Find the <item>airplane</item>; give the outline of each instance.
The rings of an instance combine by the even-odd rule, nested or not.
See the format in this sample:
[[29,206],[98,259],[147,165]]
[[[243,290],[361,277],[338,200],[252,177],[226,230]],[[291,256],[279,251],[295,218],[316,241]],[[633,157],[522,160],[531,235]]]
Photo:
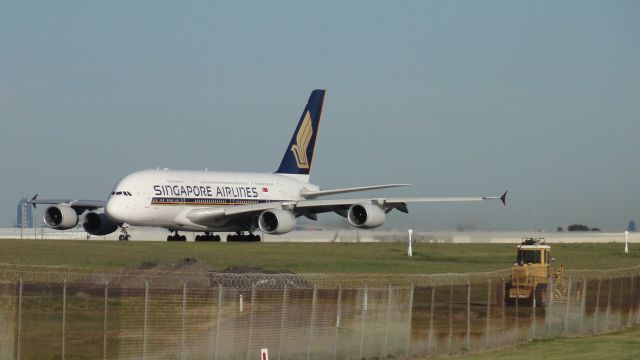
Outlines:
[[408,214],[408,203],[419,202],[468,202],[490,200],[500,200],[505,206],[507,192],[499,196],[457,197],[387,197],[344,199],[322,199],[326,196],[405,186],[409,184],[390,184],[323,190],[317,185],[309,183],[326,90],[315,89],[311,94],[279,166],[274,173],[201,171],[181,171],[164,169],[142,170],[127,175],[116,184],[106,201],[73,199],[37,199],[37,194],[30,200],[30,204],[50,204],[44,213],[44,223],[54,229],[63,230],[76,227],[82,217],[84,231],[92,235],[108,235],[121,228],[120,240],[129,240],[128,225],[156,227],[165,228],[174,234],[167,237],[167,241],[186,241],[186,236],[180,235],[180,231],[204,233],[195,237],[195,241],[221,241],[220,236],[213,233],[228,232],[227,241],[261,241],[261,237],[253,232],[259,229],[264,234],[280,235],[293,231],[300,216],[317,221],[317,214],[333,212],[347,219],[352,226],[366,229],[378,227],[384,223],[387,213],[395,209]]

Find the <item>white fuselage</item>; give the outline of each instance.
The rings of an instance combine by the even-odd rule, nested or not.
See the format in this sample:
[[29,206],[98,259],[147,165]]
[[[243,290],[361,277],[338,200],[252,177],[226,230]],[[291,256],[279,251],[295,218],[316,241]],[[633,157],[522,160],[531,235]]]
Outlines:
[[230,206],[278,201],[300,200],[300,191],[316,191],[319,187],[285,175],[260,173],[158,170],[142,170],[124,177],[114,188],[106,204],[105,212],[111,221],[138,226],[151,226],[162,227],[172,230],[197,231],[242,231],[247,230],[234,222],[222,222],[213,226],[205,226],[193,223],[185,215],[190,211],[196,209],[223,209]]

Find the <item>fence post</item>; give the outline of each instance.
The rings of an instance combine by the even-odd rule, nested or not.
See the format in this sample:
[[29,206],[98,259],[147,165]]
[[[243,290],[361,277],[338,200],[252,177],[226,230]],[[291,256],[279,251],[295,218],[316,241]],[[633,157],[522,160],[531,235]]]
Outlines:
[[568,281],[566,299],[565,319],[564,320],[564,329],[565,335],[568,331],[568,324],[569,314],[571,299],[571,292],[572,278],[568,276]]
[[552,334],[552,321],[553,323],[552,314],[553,300],[555,291],[556,279],[552,275],[549,279],[550,290],[549,288],[548,293],[548,298],[549,296],[548,303],[548,314],[545,315],[548,327],[548,337],[551,338]]
[[215,324],[215,320],[214,316],[215,312],[215,306],[214,297],[215,289],[212,285],[212,287],[210,287],[211,294],[210,292],[211,306],[209,320],[211,326],[209,329],[209,337],[207,343],[207,358],[212,358],[213,356],[213,352],[212,343],[213,345],[215,340],[214,340],[213,336],[214,332],[213,328],[213,324]]
[[148,281],[145,281],[145,286],[144,305],[144,309],[143,330],[143,349],[142,358],[144,359],[146,358],[147,342],[147,336],[148,314]]
[[632,321],[633,315],[633,302],[634,298],[633,295],[635,292],[635,279],[633,275],[629,275],[629,310],[627,313],[627,323],[626,325],[627,327],[631,326],[633,319]]
[[449,309],[449,319],[448,340],[448,349],[447,351],[449,355],[451,352],[452,341],[453,323],[453,283],[451,280],[450,284]]
[[388,293],[386,310],[385,325],[385,332],[384,337],[383,350],[380,357],[385,359],[388,349],[388,338],[389,332],[390,312],[390,308],[392,295],[391,290],[391,284],[389,284],[388,287]]
[[470,350],[470,342],[471,322],[471,311],[470,307],[471,297],[471,287],[470,283],[467,278],[467,301],[466,322],[466,337],[465,341],[466,351]]
[[520,286],[519,288],[520,282],[520,278],[519,275],[516,279],[516,289],[515,310],[515,323],[514,321],[515,328],[515,332],[517,339],[519,336],[519,301],[520,291],[519,293]]
[[594,313],[593,332],[597,333],[598,322],[599,308],[600,304],[601,286],[601,278],[599,274],[598,279],[598,281],[596,299],[595,309]]
[[284,330],[286,322],[286,313],[288,294],[288,288],[286,284],[284,286],[282,300],[281,317],[280,332],[278,350],[278,360],[281,358],[283,341],[284,335]]
[[338,359],[338,346],[339,334],[340,324],[341,310],[342,294],[342,290],[341,285],[338,290],[337,308],[336,311],[336,330],[334,342],[334,359]]
[[[532,290],[532,295],[531,293],[532,301],[532,305],[531,310],[532,312],[531,317],[532,315],[531,330],[531,338],[536,339],[537,317],[536,319],[538,305],[540,304],[537,304],[536,294],[536,290],[535,286]],[[531,276],[533,281],[530,283],[537,284],[537,277],[535,276]]]
[[215,347],[214,356],[214,360],[217,360],[219,351],[220,332],[221,328],[221,315],[223,296],[223,288],[222,284],[219,284],[218,296],[217,313],[216,334]]
[[256,295],[255,294],[256,290],[255,285],[253,285],[251,291],[250,309],[249,322],[249,329],[247,343],[246,359],[248,360],[252,357],[251,348],[252,339],[253,333],[253,327],[255,308],[256,301],[255,300]]
[[17,332],[16,359],[19,360],[21,359],[21,332],[22,324],[21,320],[22,316],[22,303],[23,285],[23,281],[21,278],[19,282],[18,299],[18,315]]
[[410,352],[411,338],[412,320],[413,312],[414,288],[414,285],[412,281],[410,292],[409,311],[408,328],[407,339],[406,352],[406,356],[409,356]]
[[[636,324],[640,324],[640,298],[637,298],[638,306],[637,304],[636,315]],[[640,274],[638,274],[636,276],[638,279],[639,280],[635,282],[639,285],[636,287],[640,287]],[[638,295],[640,296],[640,288],[638,291]]]
[[433,350],[432,348],[433,342],[434,318],[435,296],[436,286],[432,284],[431,297],[430,311],[429,326],[428,349],[429,354],[431,354]]
[[317,301],[317,287],[314,285],[312,296],[312,306],[310,320],[309,328],[309,332],[307,348],[307,360],[311,359],[310,358],[311,348],[313,342],[315,322],[316,311]]
[[501,329],[503,333],[505,331],[506,321],[506,295],[507,297],[506,290],[506,286],[504,278],[501,278],[501,283],[502,281],[501,288],[501,292],[503,299],[502,303],[500,304],[501,312]]
[[186,317],[187,295],[187,287],[186,283],[187,282],[183,283],[182,305],[181,316],[181,335],[180,354],[180,358],[183,359],[184,357],[184,349],[185,337]]
[[623,316],[623,302],[622,304],[623,296],[624,276],[620,276],[620,284],[619,303],[619,316],[618,329],[622,327],[623,320],[622,322]]
[[606,319],[606,329],[609,329],[610,327],[609,317],[610,313],[610,309],[612,293],[612,284],[613,282],[611,276],[609,276],[609,287],[607,304]]
[[633,275],[629,275],[629,310],[627,313],[627,327],[631,326],[632,323],[633,325],[633,303],[634,299],[633,294],[635,294],[636,287],[635,278]]
[[65,339],[66,317],[66,297],[67,283],[66,279],[64,279],[63,291],[63,295],[62,316],[62,340],[61,359],[64,360],[65,358]]
[[108,283],[105,283],[104,292],[104,306],[103,327],[103,360],[106,360],[107,356],[107,326],[108,304]]
[[640,324],[640,274],[636,274],[636,294],[639,296],[635,298],[638,303],[638,305],[636,308],[636,325],[639,324]]
[[361,316],[360,340],[359,349],[359,358],[363,358],[363,345],[365,330],[366,320],[366,315],[368,296],[368,288],[366,284],[364,288]]
[[581,304],[580,317],[580,333],[583,334],[584,332],[584,318],[586,310],[586,306],[587,286],[587,281],[588,281],[586,277],[583,277],[582,286]]
[[490,337],[490,319],[491,291],[491,279],[488,279],[487,288],[487,300],[486,319],[485,340],[485,346],[488,350],[489,347]]

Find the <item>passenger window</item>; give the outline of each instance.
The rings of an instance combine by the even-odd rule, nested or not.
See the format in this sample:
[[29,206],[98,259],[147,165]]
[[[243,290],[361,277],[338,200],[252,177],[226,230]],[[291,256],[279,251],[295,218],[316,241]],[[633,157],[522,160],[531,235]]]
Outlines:
[[117,195],[121,195],[122,193],[123,192],[119,191],[115,193]]

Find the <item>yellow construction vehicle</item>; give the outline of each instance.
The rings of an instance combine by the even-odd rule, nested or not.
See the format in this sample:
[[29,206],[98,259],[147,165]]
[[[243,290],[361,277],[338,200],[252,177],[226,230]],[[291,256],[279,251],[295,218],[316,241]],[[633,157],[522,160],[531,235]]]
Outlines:
[[[563,267],[555,268],[549,267],[552,260],[550,252],[550,246],[545,244],[545,238],[524,238],[521,243],[517,248],[517,261],[512,268],[510,280],[505,285],[505,304],[510,305],[518,304],[518,305],[539,307],[544,306],[548,299],[547,294],[547,287],[551,278],[553,278],[554,284],[562,284]],[[554,299],[559,289],[555,288],[554,291]]]

